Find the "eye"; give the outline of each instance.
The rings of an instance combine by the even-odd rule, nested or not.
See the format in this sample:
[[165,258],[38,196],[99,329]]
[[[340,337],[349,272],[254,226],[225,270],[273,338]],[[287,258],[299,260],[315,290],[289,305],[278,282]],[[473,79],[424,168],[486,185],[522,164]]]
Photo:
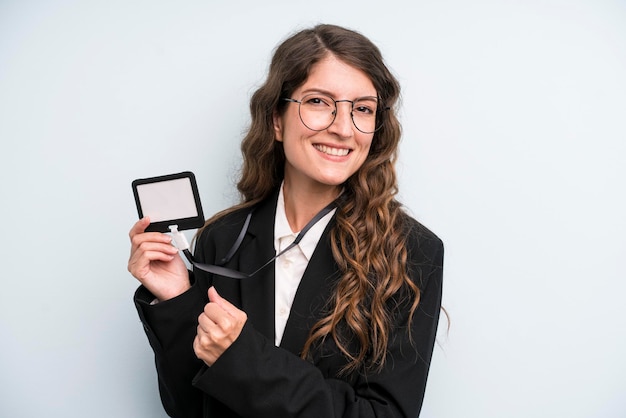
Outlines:
[[313,107],[334,107],[332,99],[328,97],[321,95],[308,95],[303,98],[303,104]]
[[375,99],[371,99],[367,98],[368,99],[360,99],[354,102],[353,111],[363,115],[375,115],[377,108],[377,102]]

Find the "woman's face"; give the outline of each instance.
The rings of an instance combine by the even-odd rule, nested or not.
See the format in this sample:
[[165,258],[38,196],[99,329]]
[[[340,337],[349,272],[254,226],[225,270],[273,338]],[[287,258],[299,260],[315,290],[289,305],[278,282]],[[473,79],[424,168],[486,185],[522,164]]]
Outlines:
[[[316,131],[307,128],[300,119],[298,111],[298,103],[289,103],[282,115],[274,114],[274,127],[276,140],[282,142],[286,159],[285,168],[285,182],[292,188],[303,188],[338,187],[360,168],[367,157],[374,133],[364,134],[356,128],[351,119],[351,102],[338,102],[336,119],[327,129]],[[292,99],[300,100],[306,95],[312,93],[322,93],[336,100],[350,100],[371,96],[376,97],[377,93],[371,79],[363,72],[330,55],[313,66],[307,80],[291,94]]]

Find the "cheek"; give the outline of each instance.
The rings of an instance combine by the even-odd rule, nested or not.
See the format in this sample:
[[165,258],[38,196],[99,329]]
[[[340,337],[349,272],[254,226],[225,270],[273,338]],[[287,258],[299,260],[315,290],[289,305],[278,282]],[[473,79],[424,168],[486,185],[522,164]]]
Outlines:
[[302,143],[300,139],[293,136],[293,133],[285,133],[285,137],[283,138],[282,145],[284,155],[286,161],[294,165],[298,165],[298,161],[301,161],[305,154],[303,151]]
[[372,142],[371,139],[359,143],[360,149],[359,157],[357,161],[357,167],[360,168],[364,163],[368,157],[371,150],[371,146]]
[[371,135],[370,137],[366,137],[359,140],[358,139],[358,143],[364,154],[367,155],[370,153],[372,144],[373,137]]

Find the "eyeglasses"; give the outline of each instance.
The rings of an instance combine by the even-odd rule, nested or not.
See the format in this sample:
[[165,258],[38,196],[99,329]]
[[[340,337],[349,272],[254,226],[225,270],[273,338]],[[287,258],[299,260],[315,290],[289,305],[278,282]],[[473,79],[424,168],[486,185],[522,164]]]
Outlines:
[[315,131],[322,131],[330,127],[336,119],[337,113],[337,103],[346,102],[351,104],[350,116],[356,129],[363,133],[373,133],[380,129],[383,123],[382,112],[388,110],[388,107],[379,108],[379,101],[377,97],[363,97],[352,100],[335,100],[331,97],[327,95],[318,93],[306,94],[301,100],[289,98],[282,98],[282,100],[299,104],[299,116],[303,124],[309,129]]

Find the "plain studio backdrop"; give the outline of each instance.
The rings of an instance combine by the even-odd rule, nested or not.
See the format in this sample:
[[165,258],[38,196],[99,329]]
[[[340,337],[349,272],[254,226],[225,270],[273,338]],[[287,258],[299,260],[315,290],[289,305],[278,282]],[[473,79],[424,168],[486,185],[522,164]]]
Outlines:
[[152,355],[131,300],[137,283],[125,269],[129,251],[128,231],[137,218],[130,184],[134,179],[191,170],[197,177],[206,216],[236,202],[234,183],[240,164],[239,142],[248,123],[248,99],[264,78],[273,48],[291,32],[321,22],[340,24],[363,32],[379,46],[403,87],[400,117],[404,128],[398,167],[402,201],[415,217],[437,233],[446,243],[444,304],[451,316],[450,329],[441,321],[422,417],[464,418],[517,417],[617,418],[626,416],[626,196],[626,4],[623,0],[467,1],[456,0],[335,2],[253,1],[246,2],[113,0],[109,1],[0,1],[0,217],[2,221],[0,315],[0,417],[162,417]]

